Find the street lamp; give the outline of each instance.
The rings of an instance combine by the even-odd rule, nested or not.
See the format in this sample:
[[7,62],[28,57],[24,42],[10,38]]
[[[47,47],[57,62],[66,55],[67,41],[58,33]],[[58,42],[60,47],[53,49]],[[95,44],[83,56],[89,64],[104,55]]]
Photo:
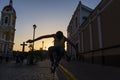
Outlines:
[[44,41],[42,41],[42,51],[44,47]]
[[[35,38],[35,30],[37,26],[34,24],[33,27],[34,31],[33,29],[33,41]],[[34,41],[33,43],[33,51],[34,49]]]

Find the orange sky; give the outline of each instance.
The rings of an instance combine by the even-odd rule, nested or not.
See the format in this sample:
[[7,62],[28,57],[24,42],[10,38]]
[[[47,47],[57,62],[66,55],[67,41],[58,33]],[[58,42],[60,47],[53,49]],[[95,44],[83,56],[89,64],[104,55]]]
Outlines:
[[[17,18],[16,20],[16,24],[15,29],[16,27],[14,42],[14,50],[18,50],[20,51],[22,50],[22,46],[20,46],[20,44],[28,40],[33,38],[33,26],[35,23],[37,27],[35,31],[36,32],[35,34],[36,36],[34,37],[38,37],[43,35],[57,33],[55,32],[59,30],[63,31],[64,35],[67,36],[67,27],[72,16],[80,0],[47,0],[13,0],[13,6],[16,11]],[[43,40],[35,42],[35,49],[38,50],[42,47],[42,41],[44,41],[44,46],[45,44],[46,49],[50,46],[54,44],[52,43],[53,39],[43,39]],[[87,0],[81,0],[83,4],[92,8],[93,8],[101,1],[99,0],[91,0],[93,1]],[[3,7],[9,4],[9,0],[0,0],[0,9],[2,12]],[[29,50],[27,45],[26,50],[27,51]]]

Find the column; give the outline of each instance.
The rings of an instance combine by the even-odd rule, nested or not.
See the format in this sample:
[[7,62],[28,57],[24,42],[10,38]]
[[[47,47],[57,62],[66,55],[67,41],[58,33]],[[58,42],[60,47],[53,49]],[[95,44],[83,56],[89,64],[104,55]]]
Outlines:
[[10,26],[12,26],[12,22],[13,22],[12,18],[12,14],[11,17]]
[[[102,48],[103,47],[102,36],[101,23],[101,19],[100,15],[98,15],[98,19],[97,17],[98,23],[98,31],[99,43],[99,48]],[[98,13],[99,14],[99,10]]]
[[4,43],[2,43],[2,54],[4,51]]
[[93,50],[93,40],[92,31],[92,27],[90,23],[89,25],[90,37],[90,50]]
[[82,52],[84,52],[84,42],[83,44],[84,40],[83,42],[84,38],[83,40],[84,36],[83,38],[83,32],[81,32],[81,34],[82,42],[81,40],[82,44],[81,42],[82,48]]
[[5,53],[8,54],[8,45],[7,43],[5,47],[7,47],[5,49]]

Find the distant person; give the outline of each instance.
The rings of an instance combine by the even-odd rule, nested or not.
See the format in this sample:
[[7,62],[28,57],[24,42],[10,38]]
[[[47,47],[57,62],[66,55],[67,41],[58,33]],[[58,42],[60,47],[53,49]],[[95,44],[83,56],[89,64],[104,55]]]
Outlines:
[[24,59],[23,56],[24,53],[20,53],[19,56],[20,63],[22,64]]
[[[73,43],[72,43],[64,36],[62,31],[58,31],[58,32],[55,33],[57,34],[53,34],[41,36],[33,40],[29,40],[26,42],[31,43],[44,38],[48,38],[53,37],[54,39],[54,46],[49,47],[49,49],[48,50],[51,63],[51,68],[52,72],[54,72],[57,66],[58,66],[61,59],[64,55],[65,51],[64,47],[65,49],[65,41],[69,42],[73,47],[77,50],[77,49]],[[56,54],[56,58],[53,57],[55,57],[54,54],[55,52]]]
[[16,53],[16,64],[20,63],[21,65],[23,62],[23,54],[18,51]]
[[19,53],[18,50],[15,54],[16,63],[19,63]]
[[0,63],[2,63],[3,57],[2,53],[0,53]]
[[8,52],[5,56],[6,60],[7,63],[9,60],[9,58],[10,54]]

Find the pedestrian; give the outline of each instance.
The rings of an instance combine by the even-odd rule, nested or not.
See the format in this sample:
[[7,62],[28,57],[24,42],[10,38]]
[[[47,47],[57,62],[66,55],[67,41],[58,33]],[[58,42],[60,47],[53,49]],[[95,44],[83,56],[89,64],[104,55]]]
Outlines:
[[17,51],[15,57],[16,55],[16,64],[20,63],[20,53],[21,52]]
[[2,63],[3,57],[2,53],[0,53],[0,63]]
[[9,58],[10,54],[8,53],[6,53],[5,58],[6,58],[6,62],[10,61],[9,60]]
[[[55,34],[45,35],[39,37],[33,40],[29,40],[26,42],[31,43],[44,38],[49,38],[53,37],[54,39],[54,46],[50,46],[48,50],[51,63],[51,68],[52,72],[54,72],[56,68],[57,67],[58,67],[60,61],[64,55],[65,51],[64,47],[65,49],[65,41],[66,41],[72,45],[75,49],[77,52],[77,49],[73,43],[64,36],[62,31],[57,31]],[[54,58],[54,53],[56,53],[56,58]]]
[[29,64],[30,60],[29,53],[27,55],[27,64]]
[[27,56],[27,64],[33,64],[34,62],[33,63],[34,58],[34,54],[33,51],[29,51],[28,55]]
[[23,58],[23,53],[20,53],[19,56],[19,60],[22,65],[24,59]]

